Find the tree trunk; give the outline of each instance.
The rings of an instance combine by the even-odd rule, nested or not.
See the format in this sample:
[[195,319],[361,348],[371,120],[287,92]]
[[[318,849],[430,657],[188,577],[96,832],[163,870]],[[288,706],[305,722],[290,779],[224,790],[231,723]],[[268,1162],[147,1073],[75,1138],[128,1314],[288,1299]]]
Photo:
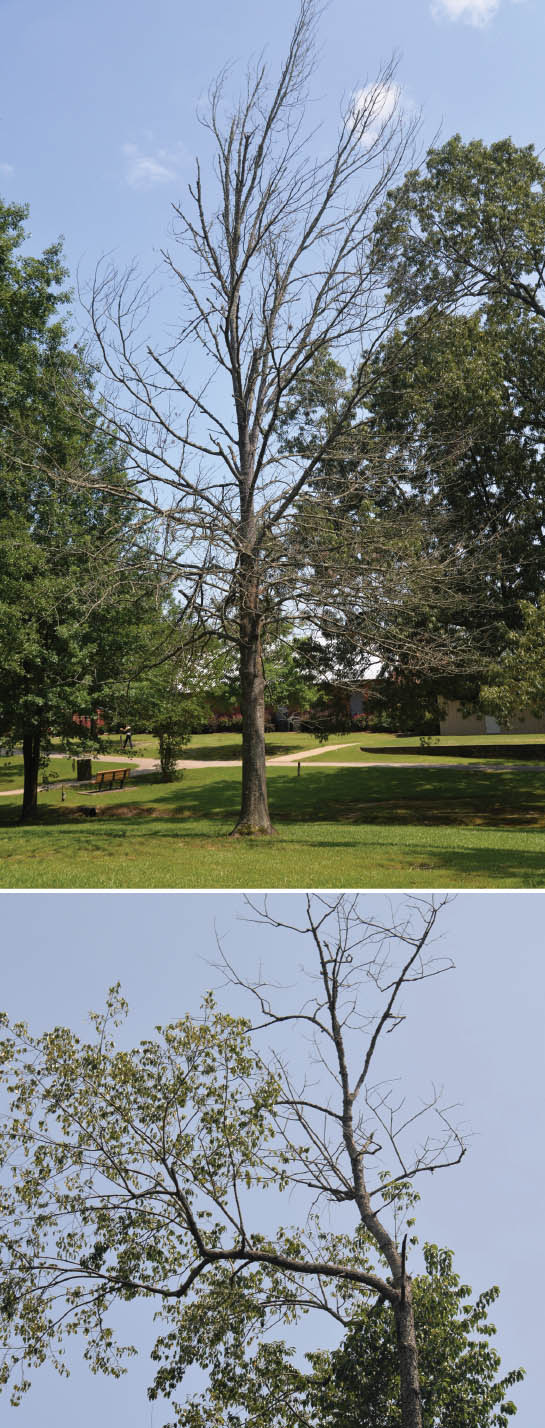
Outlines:
[[404,1297],[400,1297],[394,1308],[399,1361],[401,1400],[401,1416],[402,1428],[422,1428],[422,1411],[417,1349],[411,1287],[409,1280],[405,1285]]
[[238,417],[242,480],[239,536],[241,553],[238,573],[241,707],[243,720],[242,743],[242,797],[240,814],[231,836],[272,835],[275,831],[270,821],[266,783],[264,683],[261,642],[262,620],[260,593],[259,547],[253,493],[254,454],[249,437],[247,415],[245,411],[239,382],[235,394]]
[[263,675],[259,615],[253,612],[244,615],[241,621],[241,646],[240,663],[241,703],[243,719],[242,750],[242,798],[240,815],[231,835],[271,835],[275,831],[270,820],[268,805],[266,774],[264,722],[264,679]]
[[21,812],[21,822],[34,815],[37,809],[38,780],[41,744],[41,728],[35,728],[23,735],[24,785],[23,800]]

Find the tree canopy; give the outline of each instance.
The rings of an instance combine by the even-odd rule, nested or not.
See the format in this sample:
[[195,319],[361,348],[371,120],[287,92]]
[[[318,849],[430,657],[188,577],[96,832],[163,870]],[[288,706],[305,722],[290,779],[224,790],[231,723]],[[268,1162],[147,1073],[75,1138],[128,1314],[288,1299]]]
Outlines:
[[142,610],[162,581],[151,525],[137,524],[119,453],[111,434],[96,412],[92,398],[93,372],[79,350],[70,345],[69,329],[61,314],[68,300],[59,244],[37,259],[22,256],[25,209],[1,207],[0,361],[3,381],[0,439],[0,651],[3,675],[0,696],[0,732],[13,743],[22,740],[25,766],[24,817],[35,811],[41,747],[47,731],[61,732],[71,725],[73,713],[93,714],[103,700],[104,688],[127,655],[137,602]]
[[[242,1317],[237,1330],[226,1326],[224,1336],[210,1344],[207,1388],[179,1405],[177,1421],[181,1428],[235,1428],[242,1420],[251,1428],[394,1428],[401,1423],[398,1384],[397,1345],[392,1319],[385,1305],[377,1300],[374,1305],[356,1304],[353,1321],[337,1348],[307,1353],[308,1367],[302,1366],[293,1348],[272,1337],[248,1347],[247,1320]],[[452,1252],[427,1243],[423,1249],[423,1269],[413,1279],[414,1301],[424,1428],[505,1428],[517,1410],[509,1392],[524,1375],[519,1369],[500,1377],[501,1359],[492,1341],[496,1331],[488,1312],[500,1293],[496,1286],[475,1297],[454,1269]]]
[[[521,627],[520,600],[537,601],[543,588],[544,520],[543,439],[545,411],[545,336],[542,286],[545,225],[545,168],[531,146],[520,149],[510,141],[464,144],[457,135],[441,148],[430,150],[421,169],[411,171],[387,196],[375,225],[375,261],[389,287],[393,308],[404,315],[375,347],[373,382],[362,405],[353,411],[350,439],[337,444],[336,458],[320,469],[314,491],[300,502],[299,549],[315,566],[319,587],[329,592],[321,628],[333,641],[339,671],[363,673],[364,666],[350,627],[353,610],[371,637],[368,644],[398,681],[418,682],[419,692],[472,695],[487,676],[488,659],[504,649],[509,629]],[[317,453],[352,379],[329,355],[321,354],[283,411],[287,448]],[[375,622],[350,581],[356,555],[370,569],[369,602],[375,596]],[[344,610],[334,574],[344,552],[347,573]],[[434,651],[427,667],[419,651]],[[442,671],[440,631],[445,642]],[[313,536],[319,511],[319,537]]]
[[541,318],[545,315],[544,289],[545,273],[545,166],[532,144],[520,148],[509,138],[487,145],[479,139],[466,143],[456,134],[441,147],[429,150],[422,170],[411,169],[398,187],[392,190],[385,205],[377,238],[377,257],[389,279],[392,295],[397,299],[409,287],[420,305],[435,309],[465,300],[512,304],[517,311],[525,309]]
[[545,708],[545,597],[541,596],[536,605],[526,602],[521,603],[522,628],[510,633],[507,645],[500,657],[489,672],[489,679],[482,693],[483,703],[500,721],[508,726],[519,719],[523,711],[528,710],[537,718],[542,718]]

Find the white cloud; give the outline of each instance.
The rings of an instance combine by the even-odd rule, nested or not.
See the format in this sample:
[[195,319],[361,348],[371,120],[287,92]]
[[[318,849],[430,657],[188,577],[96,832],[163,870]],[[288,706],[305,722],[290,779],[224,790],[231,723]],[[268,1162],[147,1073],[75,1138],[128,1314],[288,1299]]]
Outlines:
[[125,179],[128,185],[136,189],[147,188],[173,181],[176,177],[183,157],[181,146],[173,150],[162,148],[145,150],[141,145],[134,143],[125,143],[122,148],[125,159]]
[[365,114],[365,124],[362,134],[362,142],[369,147],[377,138],[381,129],[392,116],[399,102],[401,93],[400,86],[394,83],[369,85],[354,94],[352,102],[352,110],[355,120],[360,120]]
[[14,169],[12,165],[6,162],[0,162],[0,176],[8,177],[14,173]]
[[[433,17],[437,19],[446,18],[455,21],[460,20],[475,27],[484,28],[497,13],[503,0],[433,0],[430,7]],[[527,0],[510,0],[510,3],[517,5],[525,4]]]
[[435,19],[445,17],[455,21],[459,20],[477,27],[483,27],[492,19],[499,9],[500,0],[433,0],[431,7],[431,12]]

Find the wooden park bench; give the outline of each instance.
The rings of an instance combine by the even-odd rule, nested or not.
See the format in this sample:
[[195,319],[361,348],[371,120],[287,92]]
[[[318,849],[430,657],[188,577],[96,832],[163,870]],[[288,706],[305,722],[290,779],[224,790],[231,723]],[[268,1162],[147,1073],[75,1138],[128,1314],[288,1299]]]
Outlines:
[[107,789],[122,788],[126,780],[130,775],[131,769],[127,767],[122,769],[112,769],[99,771],[93,778],[93,787],[96,791]]

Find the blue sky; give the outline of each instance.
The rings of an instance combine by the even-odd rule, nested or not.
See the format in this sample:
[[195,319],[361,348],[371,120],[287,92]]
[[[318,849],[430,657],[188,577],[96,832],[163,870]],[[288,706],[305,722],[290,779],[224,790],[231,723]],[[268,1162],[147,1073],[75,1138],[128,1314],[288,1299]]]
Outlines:
[[[434,1176],[423,1186],[418,1218],[419,1237],[454,1248],[458,1269],[476,1291],[498,1282],[503,1294],[493,1311],[504,1368],[525,1364],[529,1375],[517,1394],[520,1407],[516,1428],[536,1428],[541,1400],[543,1251],[541,1225],[545,1156],[542,1132],[544,960],[542,894],[462,894],[443,912],[444,951],[453,956],[457,970],[414,990],[406,1022],[388,1042],[391,1075],[403,1074],[404,1088],[425,1097],[432,1079],[444,1088],[450,1102],[461,1102],[460,1117],[475,1133],[463,1165]],[[2,1007],[38,1032],[60,1022],[86,1034],[88,1010],[102,1007],[107,987],[119,978],[132,1010],[127,1035],[134,1041],[187,1011],[197,1011],[203,990],[219,981],[207,962],[216,956],[215,927],[225,939],[226,950],[242,969],[255,968],[258,956],[275,979],[292,981],[306,950],[283,933],[262,933],[239,919],[244,910],[241,894],[149,894],[4,894],[2,901]],[[4,1411],[11,1428],[33,1428],[39,1415],[40,1428],[95,1428],[100,1418],[108,1425],[121,1419],[138,1428],[160,1428],[163,1416],[147,1404],[149,1325],[137,1311],[130,1319],[142,1351],[121,1383],[91,1377],[75,1350],[72,1378],[60,1381],[45,1368],[21,1409]],[[293,918],[300,894],[274,894],[276,915]],[[307,1321],[305,1344],[310,1347],[325,1330]],[[386,898],[367,893],[368,906],[384,915]]]
[[[257,5],[249,0],[207,0],[206,6],[175,0],[51,0],[0,0],[0,190],[5,198],[31,204],[32,247],[35,251],[63,232],[70,269],[89,274],[101,253],[114,251],[121,264],[135,255],[147,271],[168,234],[170,202],[182,194],[191,175],[193,156],[206,145],[194,113],[214,75],[226,61],[244,59],[266,46],[273,65],[282,53],[297,10],[296,0],[275,0],[274,5]],[[371,80],[394,49],[401,53],[399,79],[407,105],[423,109],[423,147],[440,128],[444,140],[454,131],[491,140],[510,133],[517,142],[545,146],[545,115],[543,105],[543,56],[545,49],[545,8],[540,0],[380,0],[331,0],[320,23],[321,52],[315,78],[316,114],[327,126],[337,118],[339,99]]]

